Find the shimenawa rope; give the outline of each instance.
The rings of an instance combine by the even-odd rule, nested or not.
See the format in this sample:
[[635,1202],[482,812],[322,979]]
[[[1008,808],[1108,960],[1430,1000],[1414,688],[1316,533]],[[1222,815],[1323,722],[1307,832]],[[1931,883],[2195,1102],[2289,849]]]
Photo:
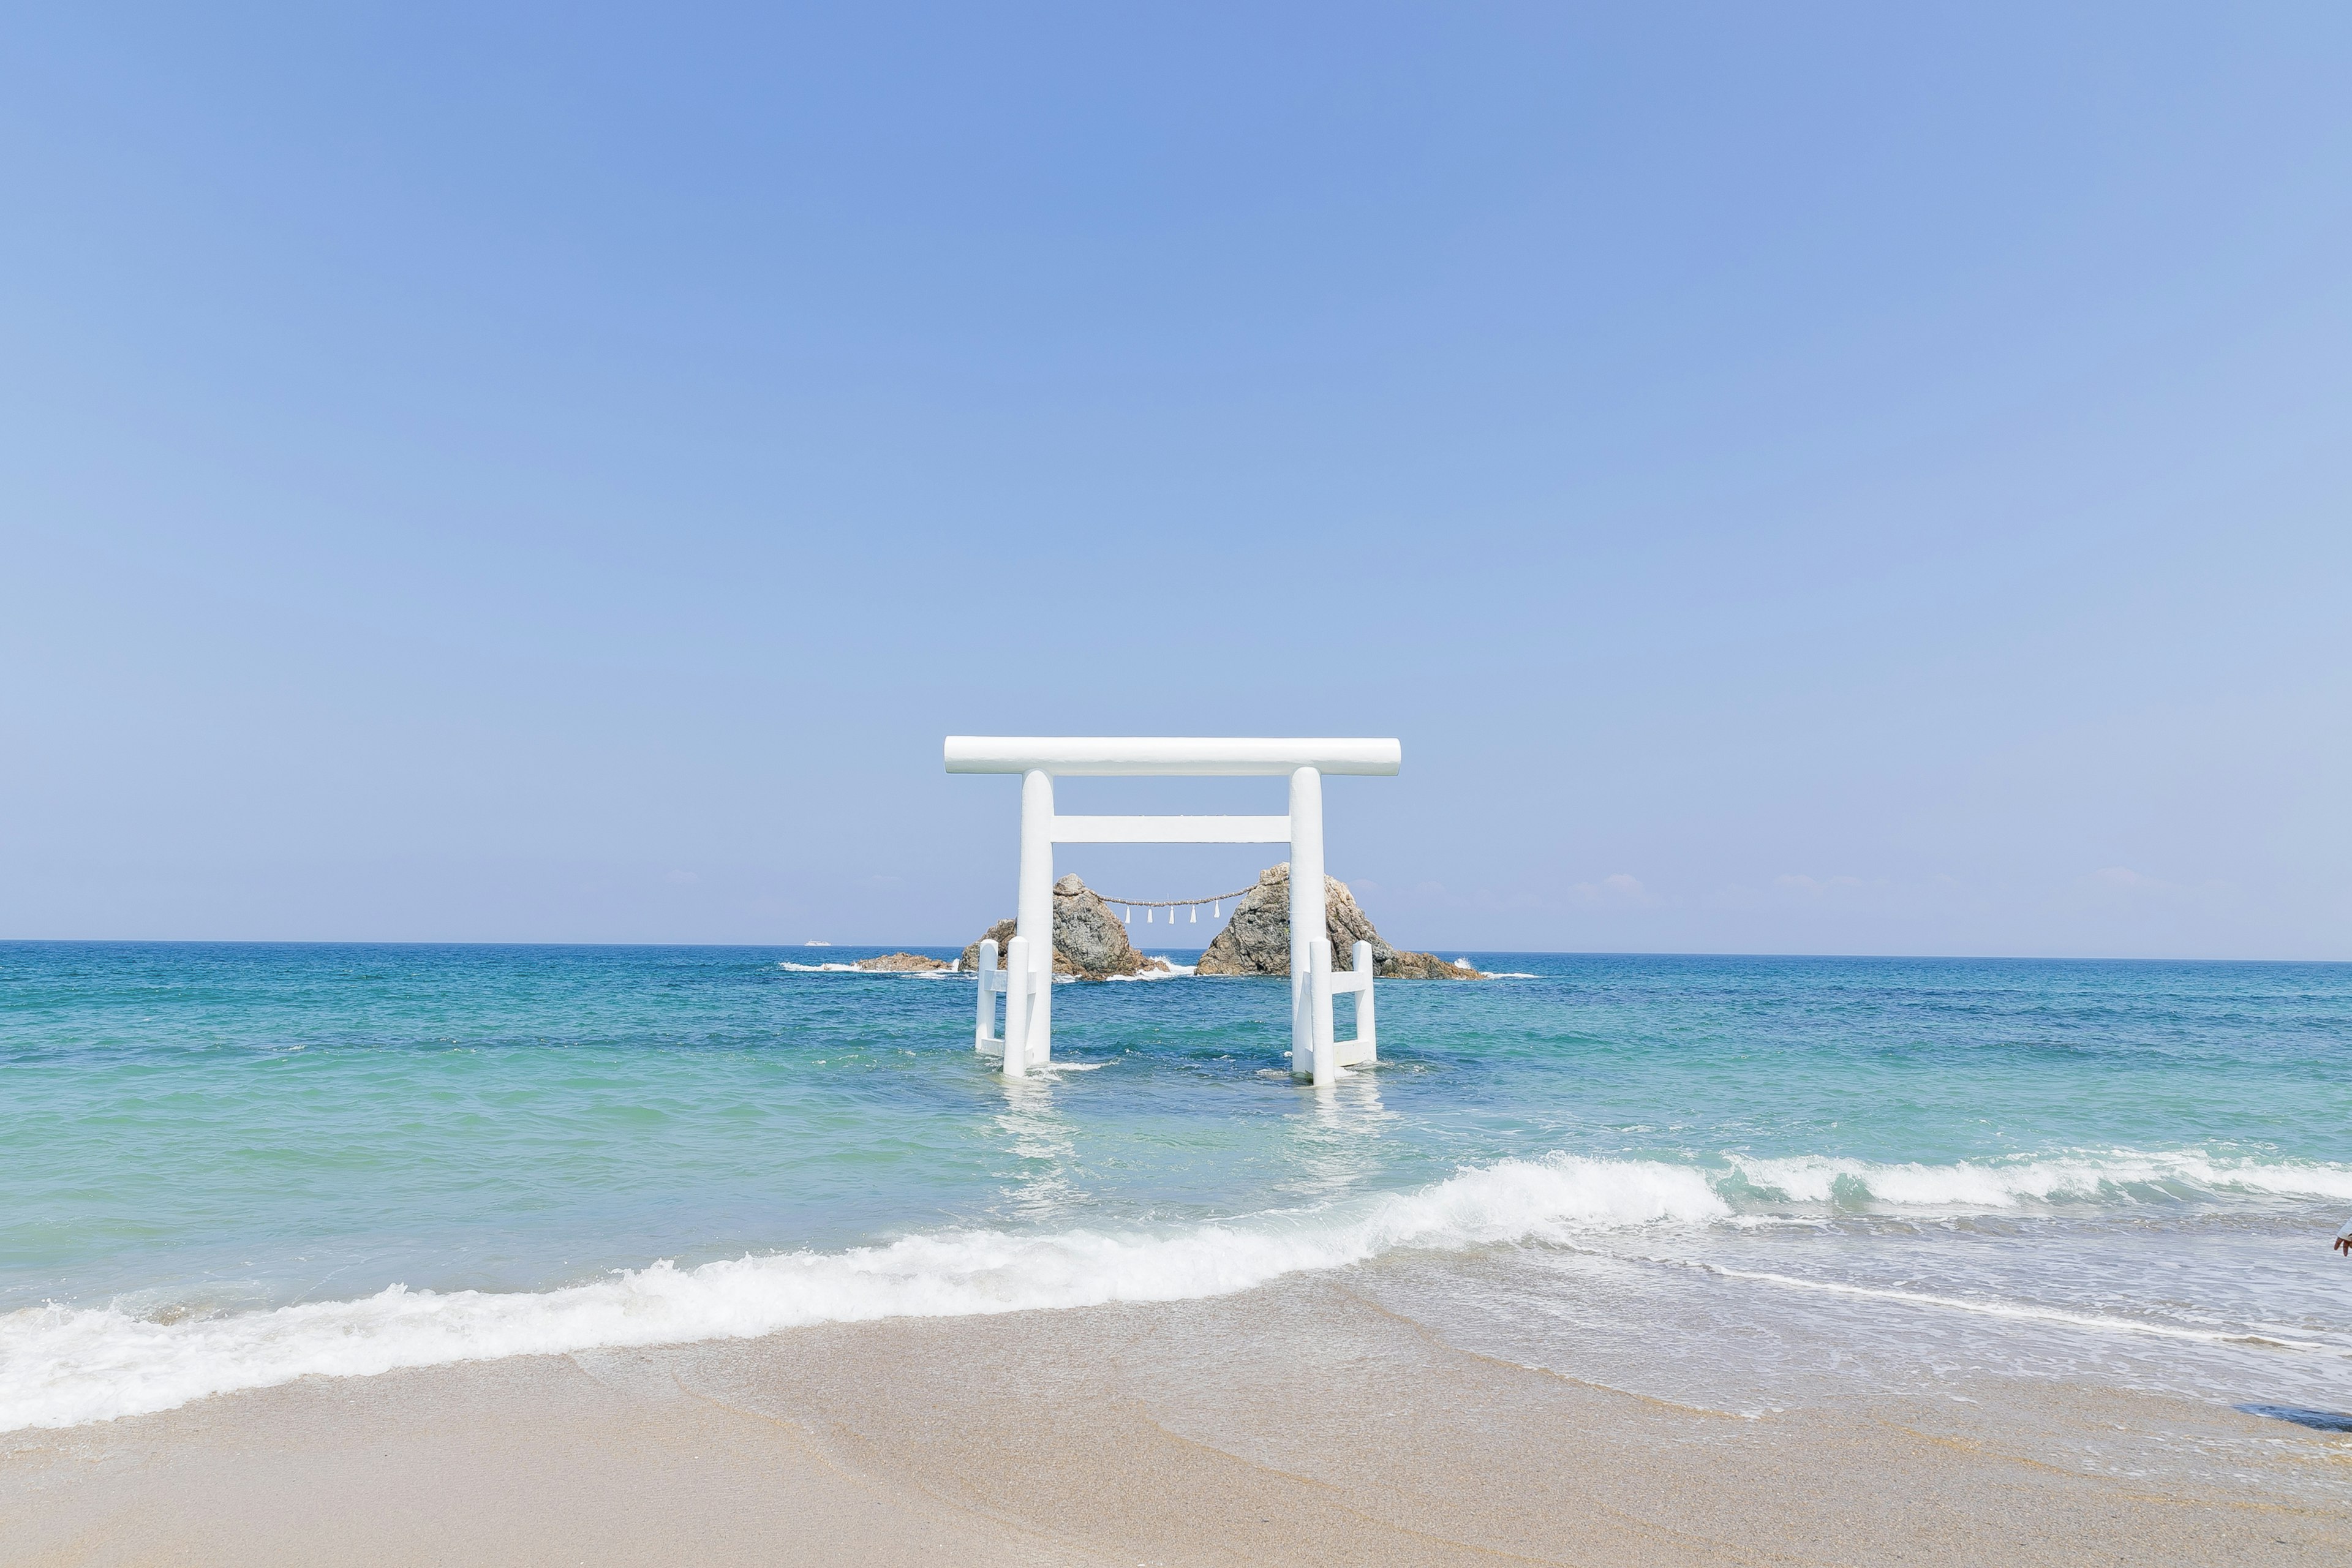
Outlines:
[[1105,903],[1125,906],[1152,908],[1194,906],[1202,902],[1216,903],[1243,897],[1260,884],[1254,883],[1249,887],[1231,892],[1194,899],[1166,900],[1137,900],[1102,894],[1092,889],[1082,889],[1069,893],[1055,889],[1055,897],[1072,898],[1092,892]]

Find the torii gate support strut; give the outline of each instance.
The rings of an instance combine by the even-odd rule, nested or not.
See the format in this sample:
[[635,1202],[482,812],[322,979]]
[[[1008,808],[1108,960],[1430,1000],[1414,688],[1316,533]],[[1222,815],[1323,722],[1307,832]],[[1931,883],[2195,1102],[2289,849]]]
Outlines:
[[[1017,1078],[1049,1063],[1053,951],[1053,847],[1058,843],[1287,843],[1290,852],[1289,915],[1293,1074],[1328,1086],[1340,1066],[1377,1059],[1370,944],[1356,942],[1349,973],[1335,975],[1326,924],[1321,780],[1325,774],[1395,775],[1401,767],[1401,743],[1395,739],[948,737],[944,749],[946,770],[957,773],[1014,773],[1022,776],[1022,825],[1016,930],[1000,973],[993,942],[982,943],[976,1047],[1003,1058],[1005,1075]],[[1055,814],[1053,789],[1055,776],[1288,776],[1288,814],[1278,816],[1073,816]],[[1332,997],[1351,990],[1359,994],[1357,1039],[1334,1040]],[[995,1035],[994,992],[1005,994],[1003,1033]]]

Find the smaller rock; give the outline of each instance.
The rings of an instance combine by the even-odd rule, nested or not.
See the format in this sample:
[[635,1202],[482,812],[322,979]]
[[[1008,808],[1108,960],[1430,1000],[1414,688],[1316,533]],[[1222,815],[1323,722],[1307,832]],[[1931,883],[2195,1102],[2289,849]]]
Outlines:
[[[1146,959],[1132,947],[1124,925],[1076,874],[1062,877],[1054,888],[1054,973],[1093,981],[1135,974],[1148,967],[1167,968],[1163,962]],[[1009,944],[1017,930],[1017,920],[1008,918],[990,927],[982,939],[998,942],[997,964],[1001,970],[1008,962]],[[955,968],[967,972],[978,970],[978,940],[965,949]]]
[[[980,940],[993,941],[999,945],[996,963],[999,970],[1006,969],[1009,960],[1009,943],[1017,933],[1017,918],[1008,917],[989,927],[982,938],[968,945],[954,967],[960,972],[977,972]],[[1054,961],[1054,973],[1076,976],[1080,973],[1066,952],[1057,948]]]
[[1013,936],[1017,934],[1017,920],[1009,916],[989,927],[982,936],[965,948],[956,966],[960,972],[976,973],[979,967],[978,956],[981,941],[992,941],[997,943],[996,967],[1001,971],[1007,965],[1006,948]]
[[854,966],[856,970],[870,972],[922,972],[948,970],[954,966],[944,961],[907,952],[857,960]]
[[1054,937],[1057,963],[1067,958],[1077,975],[1090,980],[1133,974],[1143,967],[1144,960],[1132,945],[1126,926],[1076,875],[1062,877],[1054,887]]

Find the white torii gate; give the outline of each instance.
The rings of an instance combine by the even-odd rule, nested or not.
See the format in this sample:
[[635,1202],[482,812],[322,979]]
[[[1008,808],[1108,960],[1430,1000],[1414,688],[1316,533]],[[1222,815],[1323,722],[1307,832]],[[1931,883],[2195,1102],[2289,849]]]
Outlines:
[[[1370,943],[1354,943],[1349,974],[1335,976],[1326,922],[1321,779],[1325,773],[1389,776],[1401,771],[1401,743],[1395,739],[1115,738],[950,737],[944,745],[946,771],[952,773],[1016,773],[1023,776],[1017,924],[1000,974],[994,942],[982,942],[976,1048],[1003,1058],[1005,1075],[1015,1078],[1049,1062],[1053,955],[1053,846],[1057,843],[1287,843],[1290,847],[1289,910],[1293,1073],[1328,1086],[1339,1066],[1377,1059]],[[1258,816],[1057,816],[1052,780],[1055,776],[1289,776],[1288,815]],[[1345,1042],[1334,1040],[1332,996],[1349,991],[1358,994],[1358,1037]],[[1003,1033],[996,1035],[994,992],[1005,995]]]

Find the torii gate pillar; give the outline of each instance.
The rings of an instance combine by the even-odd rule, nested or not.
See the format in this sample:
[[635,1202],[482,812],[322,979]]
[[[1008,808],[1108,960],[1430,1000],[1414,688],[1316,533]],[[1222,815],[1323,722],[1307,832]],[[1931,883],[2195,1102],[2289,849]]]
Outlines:
[[[1009,1047],[1004,1054],[1006,1072],[1022,1077],[1029,1064],[1043,1065],[1050,1060],[1050,1026],[1054,947],[1053,897],[1053,831],[1055,806],[1051,774],[1039,768],[1024,772],[1022,787],[1021,837],[1016,905],[1017,938],[1025,940],[1033,968],[1043,973],[1042,982],[1034,984],[1024,1013],[1028,1053],[1019,1061]],[[1013,1033],[1008,1013],[1007,1038]]]
[[[1313,766],[1300,766],[1291,773],[1288,798],[1290,826],[1289,931],[1294,1075],[1300,1062],[1311,1060],[1317,1082],[1328,1082],[1333,1075],[1324,1071],[1324,1060],[1337,1053],[1316,1048],[1314,1042],[1331,1040],[1333,1030],[1328,987],[1322,990],[1319,1006],[1313,984],[1314,942],[1326,940],[1327,921],[1320,773]],[[1311,1057],[1300,1049],[1305,1041]]]
[[[1022,826],[1016,930],[1000,974],[993,942],[982,943],[977,1048],[1003,1056],[1007,1077],[1049,1063],[1053,959],[1053,846],[1058,842],[1288,843],[1293,1073],[1328,1086],[1340,1066],[1377,1059],[1369,944],[1355,943],[1349,975],[1336,977],[1327,934],[1321,780],[1325,773],[1393,776],[1401,768],[1401,745],[1395,739],[949,738],[944,748],[947,772],[1022,774]],[[1064,774],[1104,776],[1288,776],[1288,811],[1285,816],[1061,816],[1055,810],[1052,778]],[[1349,1042],[1334,1039],[1332,995],[1348,991],[1358,993],[1358,1037]],[[1003,1036],[995,1037],[993,993],[1005,993]]]

